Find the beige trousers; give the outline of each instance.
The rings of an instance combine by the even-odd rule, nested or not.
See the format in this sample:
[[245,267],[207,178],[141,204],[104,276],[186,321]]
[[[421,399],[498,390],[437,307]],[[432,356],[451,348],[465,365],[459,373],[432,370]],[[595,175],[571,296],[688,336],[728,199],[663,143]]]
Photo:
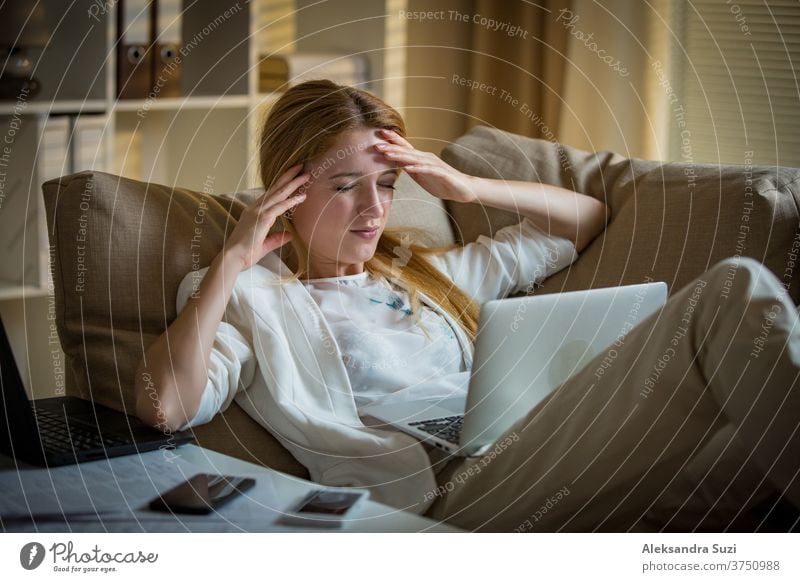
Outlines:
[[800,328],[797,308],[776,276],[753,258],[725,259],[670,297],[666,305],[601,353],[520,420],[482,457],[449,459],[437,474],[439,488],[429,494],[436,499],[425,515],[470,530],[495,531],[575,531],[724,530],[746,519],[751,508],[776,498],[800,508],[800,381]]

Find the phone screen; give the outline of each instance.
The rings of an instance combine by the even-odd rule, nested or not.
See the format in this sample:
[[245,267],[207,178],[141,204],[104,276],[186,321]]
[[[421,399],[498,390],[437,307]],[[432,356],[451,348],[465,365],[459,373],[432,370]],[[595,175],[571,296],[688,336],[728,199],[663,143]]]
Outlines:
[[362,497],[363,493],[331,491],[317,491],[308,499],[303,504],[296,512],[299,514],[312,514],[343,515]]

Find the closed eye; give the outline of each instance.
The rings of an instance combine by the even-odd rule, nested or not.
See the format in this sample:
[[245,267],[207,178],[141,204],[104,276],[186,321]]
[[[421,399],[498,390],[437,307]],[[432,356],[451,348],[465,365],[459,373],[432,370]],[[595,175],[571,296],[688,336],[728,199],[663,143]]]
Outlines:
[[[338,186],[335,188],[337,192],[345,192],[353,189],[356,185],[355,182],[347,185],[342,186]],[[377,184],[381,188],[395,190],[394,184]]]

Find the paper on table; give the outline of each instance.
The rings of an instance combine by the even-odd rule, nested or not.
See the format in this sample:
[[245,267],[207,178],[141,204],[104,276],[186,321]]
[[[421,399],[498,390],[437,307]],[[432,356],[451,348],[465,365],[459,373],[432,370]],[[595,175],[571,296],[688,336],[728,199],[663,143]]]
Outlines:
[[195,532],[202,533],[296,531],[276,524],[274,517],[268,513],[230,518],[217,513],[208,515],[186,515],[162,513],[150,511],[132,511],[127,513],[97,514],[78,516],[72,516],[67,519],[50,519],[30,521],[5,520],[4,527],[7,532],[36,532],[40,533],[69,531],[73,533],[95,533],[99,532],[120,533],[160,532],[165,533]]
[[119,511],[126,508],[136,509],[160,493],[177,484],[199,471],[190,464],[176,457],[167,457],[161,450],[151,452],[46,469],[25,469],[0,472],[0,517],[13,517],[28,516],[32,514]]

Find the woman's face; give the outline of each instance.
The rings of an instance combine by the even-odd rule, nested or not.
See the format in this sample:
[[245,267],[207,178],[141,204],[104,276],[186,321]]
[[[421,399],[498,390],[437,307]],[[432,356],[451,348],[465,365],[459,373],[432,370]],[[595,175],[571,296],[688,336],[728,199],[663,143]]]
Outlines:
[[398,175],[397,164],[385,158],[373,145],[385,142],[374,128],[358,128],[342,134],[328,151],[305,164],[304,171],[312,175],[304,187],[307,199],[296,207],[292,216],[292,222],[298,234],[309,248],[309,278],[330,277],[363,272],[363,264],[372,257],[387,221],[393,198],[394,183]]

